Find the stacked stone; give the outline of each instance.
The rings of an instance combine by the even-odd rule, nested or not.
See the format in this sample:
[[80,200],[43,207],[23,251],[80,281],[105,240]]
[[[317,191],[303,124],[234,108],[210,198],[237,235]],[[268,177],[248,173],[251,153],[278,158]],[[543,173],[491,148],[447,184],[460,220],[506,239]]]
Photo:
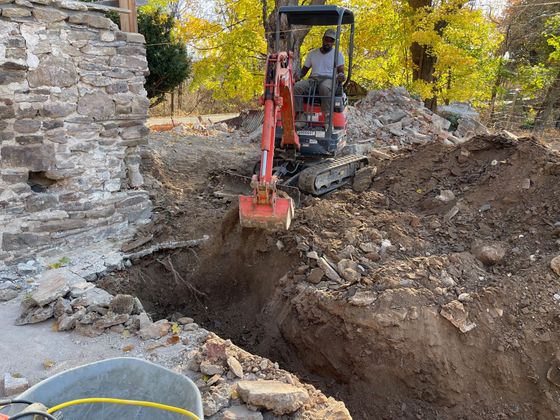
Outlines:
[[112,239],[123,242],[132,235],[135,225],[147,222],[152,208],[147,192],[139,189],[144,182],[139,171],[140,158],[136,147],[145,142],[148,130],[145,125],[149,103],[144,86],[147,69],[144,38],[141,34],[120,32],[115,24],[104,16],[103,7],[61,0],[0,0],[0,230],[2,234],[0,253],[0,266],[39,255],[49,255],[54,248],[60,253],[66,249]]

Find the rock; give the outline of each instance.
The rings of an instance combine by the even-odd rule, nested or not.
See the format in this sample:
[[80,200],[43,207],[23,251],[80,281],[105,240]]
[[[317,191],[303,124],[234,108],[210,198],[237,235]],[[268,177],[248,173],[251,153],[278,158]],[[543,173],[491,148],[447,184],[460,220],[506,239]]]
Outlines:
[[307,277],[307,281],[313,284],[318,284],[322,279],[325,273],[321,268],[313,268]]
[[41,60],[37,69],[29,72],[27,77],[29,84],[29,86],[33,88],[43,86],[66,87],[72,86],[80,79],[72,60],[68,60],[63,58],[50,55],[48,55],[43,59]]
[[77,324],[80,319],[86,315],[86,309],[82,308],[73,314],[63,313],[61,317],[58,320],[58,331],[65,331],[73,329]]
[[443,202],[444,203],[448,203],[454,200],[455,200],[455,196],[453,192],[450,190],[442,190],[438,196],[436,196],[436,199]]
[[64,314],[71,314],[72,312],[72,308],[70,304],[70,301],[61,297],[57,299],[57,300],[54,307],[54,314],[53,312],[54,317],[58,319],[59,318]]
[[130,295],[124,294],[117,294],[112,300],[109,306],[109,310],[117,314],[132,314],[134,307],[134,297]]
[[305,388],[298,387],[274,380],[258,380],[256,381],[239,381],[237,384],[238,393],[243,401],[253,406],[263,407],[277,415],[281,415],[293,413],[309,401],[309,395]]
[[311,259],[318,260],[319,258],[319,256],[316,251],[311,251],[307,253],[306,256]]
[[28,261],[25,263],[19,263],[17,266],[17,271],[20,275],[24,276],[31,275],[37,273],[40,267],[35,265],[35,261],[31,260],[32,261]]
[[459,293],[458,300],[461,302],[470,302],[473,300],[470,294],[468,293],[461,293],[460,295]]
[[470,117],[467,116],[460,118],[456,131],[453,133],[458,137],[469,139],[477,135],[485,135],[490,134],[488,130],[483,124],[476,120]]
[[348,245],[340,252],[339,256],[338,254],[339,259],[349,259],[353,257],[357,250],[356,249],[353,245]]
[[357,291],[349,300],[349,304],[356,306],[367,306],[376,301],[378,296],[376,292],[372,291]]
[[26,390],[29,386],[28,380],[24,377],[20,377],[16,375],[16,377],[9,373],[4,373],[4,389],[3,396],[14,396]]
[[111,96],[100,92],[93,93],[84,95],[78,102],[78,113],[84,115],[93,117],[97,120],[104,120],[114,115],[115,111],[115,104]]
[[64,268],[49,270],[43,273],[38,279],[39,287],[31,294],[31,300],[38,306],[43,306],[65,295],[70,291],[70,285],[85,281],[83,279],[83,278]]
[[219,419],[222,420],[263,420],[263,415],[258,411],[253,411],[249,410],[246,406],[242,405],[243,406],[233,406],[224,411]]
[[36,323],[44,321],[52,317],[54,313],[54,303],[48,305],[39,307],[35,306],[30,307],[23,311],[19,318],[15,321],[15,325],[23,325],[32,323]]
[[354,177],[352,185],[353,190],[357,192],[363,192],[369,189],[377,172],[377,168],[372,166],[368,166],[357,171]]
[[177,319],[177,322],[182,325],[190,324],[194,322],[194,319],[189,317],[181,317]]
[[79,297],[85,293],[86,291],[95,287],[95,284],[85,281],[81,281],[83,282],[80,282],[70,286],[70,289],[69,294],[71,298],[75,298]]
[[[145,340],[150,339],[158,339],[168,334],[169,330],[171,326],[170,323],[164,320],[155,323],[151,323],[139,329],[138,334],[141,338]],[[141,326],[142,324],[142,318],[141,320]]]
[[351,283],[355,283],[359,281],[361,277],[361,274],[357,271],[351,268],[346,268],[342,271],[341,275],[345,280]]
[[447,304],[443,305],[440,314],[449,321],[463,333],[467,333],[476,327],[475,323],[468,322],[468,313],[465,309],[462,303],[456,300],[453,300]]
[[227,358],[227,363],[233,373],[238,377],[242,379],[244,374],[243,369],[240,363],[235,357],[231,356]]
[[230,385],[223,383],[211,388],[203,394],[202,399],[204,416],[208,417],[212,416],[217,413],[222,409],[228,406],[230,401],[231,389]]
[[117,325],[122,324],[127,322],[129,318],[129,314],[123,313],[120,314],[109,311],[106,315],[94,322],[93,326],[97,329],[103,329],[111,327]]
[[368,253],[375,252],[379,252],[379,248],[376,244],[372,242],[367,242],[369,243],[363,243],[359,245],[359,247],[363,252]]
[[560,276],[560,255],[551,260],[550,264],[550,268],[559,276]]
[[16,289],[7,288],[5,289],[1,289],[0,292],[0,302],[4,302],[9,301],[17,297],[19,293]]
[[486,265],[493,265],[497,264],[501,262],[505,256],[506,252],[505,248],[499,243],[488,244],[480,243],[474,243],[472,249],[473,255],[481,262]]
[[342,259],[338,262],[337,266],[338,272],[341,273],[347,268],[350,268],[354,270],[358,270],[358,265],[355,261],[348,259]]
[[110,304],[113,298],[113,296],[104,290],[96,287],[87,289],[79,298],[74,299],[71,303],[73,307],[80,306],[94,306],[109,307]]
[[325,259],[325,258],[320,257],[317,261],[318,266],[325,272],[325,274],[330,280],[338,282],[342,279],[340,277],[338,274],[335,269],[331,267],[331,266]]
[[224,367],[220,365],[214,364],[213,364],[207,360],[204,360],[200,365],[200,372],[204,374],[210,376],[218,374],[221,375],[224,373]]

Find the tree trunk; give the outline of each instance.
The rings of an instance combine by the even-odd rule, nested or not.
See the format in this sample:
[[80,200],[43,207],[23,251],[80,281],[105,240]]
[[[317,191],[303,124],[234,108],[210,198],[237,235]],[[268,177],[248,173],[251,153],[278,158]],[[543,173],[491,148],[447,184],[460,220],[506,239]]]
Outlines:
[[553,82],[549,88],[544,98],[540,108],[535,119],[535,131],[542,132],[545,128],[548,121],[551,115],[555,105],[560,99],[560,69],[559,69]]
[[[262,4],[263,14],[262,19],[267,41],[269,54],[275,51],[275,43],[276,19],[279,7],[284,6],[298,6],[298,0],[276,0],[274,8],[269,15],[266,4],[266,0],[261,0]],[[301,58],[300,49],[303,42],[309,31],[309,27],[297,27],[298,30],[293,32],[293,44],[291,49],[293,53],[293,68],[295,73],[299,72],[301,68]],[[287,31],[288,27],[286,20],[282,18],[281,27],[280,42],[280,51],[286,51],[288,48],[288,35]],[[321,5],[325,4],[326,0],[312,0],[309,5]]]

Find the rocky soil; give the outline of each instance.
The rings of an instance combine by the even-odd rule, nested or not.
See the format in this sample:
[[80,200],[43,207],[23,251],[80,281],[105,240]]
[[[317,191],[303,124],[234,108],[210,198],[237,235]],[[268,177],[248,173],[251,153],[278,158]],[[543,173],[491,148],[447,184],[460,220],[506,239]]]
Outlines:
[[[239,228],[235,194],[229,191],[230,173],[250,174],[258,156],[258,146],[250,137],[221,125],[182,127],[150,135],[149,143],[142,152],[144,173],[154,206],[153,222],[141,231],[125,252],[132,253],[163,242],[205,239],[195,247],[153,252],[145,258],[134,259],[95,281],[95,286],[115,295],[138,296],[151,323],[170,326],[163,336],[146,341],[156,350],[179,348],[167,364],[193,378],[203,393],[205,413],[212,418],[348,418],[347,410],[355,419],[471,419],[486,418],[547,419],[560,417],[560,356],[556,344],[560,336],[560,155],[534,139],[456,130],[451,134],[408,95],[394,91],[371,94],[360,110],[359,125],[366,119],[379,119],[381,126],[352,125],[352,143],[369,156],[374,170],[354,188],[350,186],[320,198],[304,197],[290,231],[272,233]],[[400,109],[402,128],[388,127],[386,117]],[[407,128],[431,138],[411,142],[412,133]],[[130,318],[143,314],[133,307]]]

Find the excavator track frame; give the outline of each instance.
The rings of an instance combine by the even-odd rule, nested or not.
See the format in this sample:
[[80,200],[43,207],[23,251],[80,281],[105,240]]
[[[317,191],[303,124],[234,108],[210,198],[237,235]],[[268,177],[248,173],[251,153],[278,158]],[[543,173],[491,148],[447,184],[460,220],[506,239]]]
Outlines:
[[331,159],[325,162],[314,165],[305,169],[299,174],[298,187],[302,192],[316,196],[325,194],[341,187],[351,181],[358,170],[368,165],[369,161],[366,156],[352,155],[348,155]]

